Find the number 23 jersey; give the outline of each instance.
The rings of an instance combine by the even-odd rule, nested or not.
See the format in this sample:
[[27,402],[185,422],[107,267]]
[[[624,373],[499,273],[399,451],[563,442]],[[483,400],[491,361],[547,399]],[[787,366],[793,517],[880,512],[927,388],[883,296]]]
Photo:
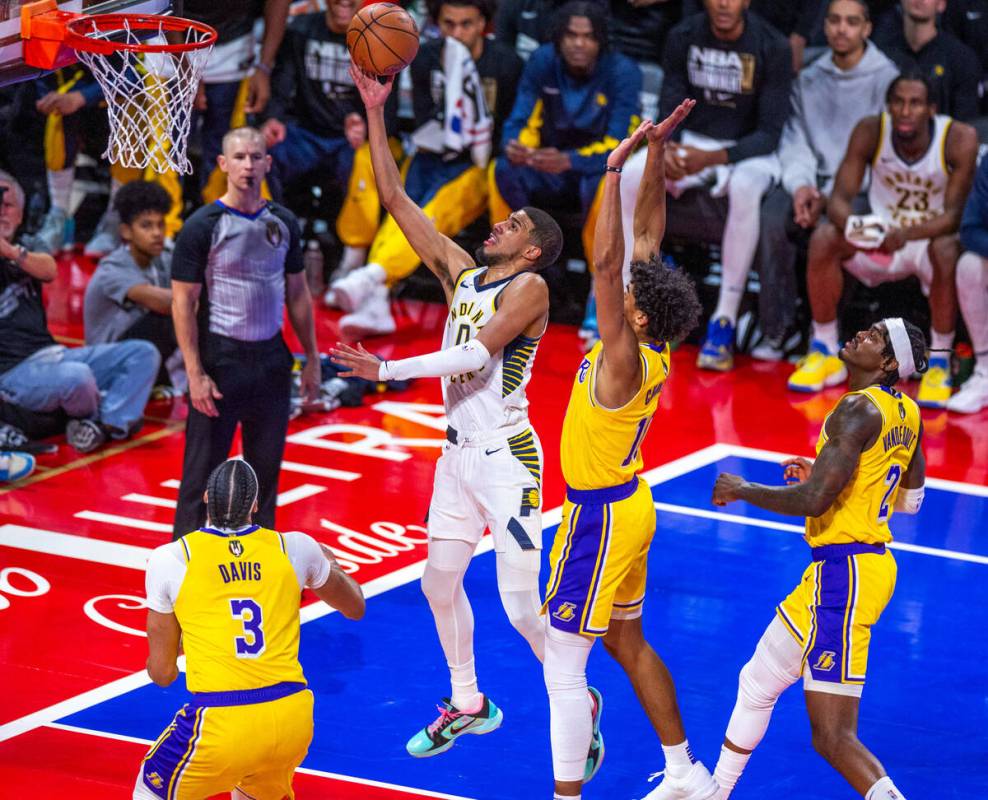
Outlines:
[[[881,412],[883,419],[881,432],[874,444],[862,453],[852,477],[828,510],[819,517],[808,517],[806,521],[806,539],[811,547],[858,542],[877,544],[890,542],[892,537],[888,524],[902,479],[918,446],[921,420],[918,406],[911,398],[891,388],[874,385],[845,395],[861,394],[868,398]],[[818,455],[828,440],[827,424],[825,420],[816,448]]]
[[259,688],[286,681],[305,682],[298,659],[301,588],[322,586],[329,577],[329,564],[316,542],[304,533],[283,534],[253,525],[233,534],[204,528],[154,550],[149,560],[146,578],[147,607],[160,613],[174,613],[181,627],[187,663],[187,687],[192,692],[234,691]]

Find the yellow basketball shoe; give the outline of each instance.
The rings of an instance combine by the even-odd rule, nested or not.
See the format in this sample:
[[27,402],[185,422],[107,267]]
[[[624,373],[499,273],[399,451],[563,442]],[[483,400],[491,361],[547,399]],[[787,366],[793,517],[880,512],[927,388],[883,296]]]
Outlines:
[[847,378],[847,369],[836,355],[830,354],[826,346],[818,340],[814,340],[811,344],[808,354],[797,364],[797,368],[788,381],[788,388],[793,391],[804,392],[817,392],[824,388],[842,383]]
[[[946,408],[952,392],[952,386],[949,361],[943,356],[930,359],[928,369],[922,376],[920,387],[917,396],[917,402],[921,407],[932,408]],[[900,376],[900,378],[907,378],[910,376]]]

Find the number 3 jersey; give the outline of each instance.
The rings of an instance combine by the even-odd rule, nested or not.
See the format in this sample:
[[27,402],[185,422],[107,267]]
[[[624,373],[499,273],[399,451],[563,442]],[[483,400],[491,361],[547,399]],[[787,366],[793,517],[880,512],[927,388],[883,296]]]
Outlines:
[[[528,402],[525,390],[530,378],[540,337],[518,336],[498,353],[492,354],[490,361],[478,371],[442,378],[442,388],[446,415],[449,425],[459,433],[466,434],[485,432],[521,424],[528,419]],[[460,273],[453,291],[442,344],[443,349],[461,345],[474,338],[496,313],[502,292],[517,275],[485,284],[480,282],[487,268],[471,268]]]
[[945,155],[946,139],[953,120],[948,116],[936,115],[933,120],[933,130],[928,151],[915,163],[907,163],[897,154],[892,141],[892,119],[886,111],[881,116],[879,143],[871,165],[871,180],[868,196],[871,212],[897,227],[903,228],[922,223],[943,213],[945,192],[949,175]]
[[642,468],[641,446],[658,405],[658,397],[669,372],[670,351],[667,345],[662,346],[640,343],[639,348],[642,370],[641,384],[633,398],[619,409],[608,409],[595,396],[596,377],[603,351],[603,342],[597,342],[583,360],[575,378],[565,417],[561,440],[561,466],[566,486],[580,490],[600,489],[628,483]]
[[[891,388],[874,385],[859,391],[847,393],[844,397],[856,394],[864,395],[880,410],[883,419],[881,432],[873,446],[862,452],[854,473],[831,507],[821,517],[808,517],[806,521],[806,539],[811,547],[856,542],[875,544],[891,542],[892,537],[888,524],[902,479],[918,446],[921,422],[919,409],[914,400]],[[825,420],[816,448],[818,455],[828,440]]]
[[147,607],[160,613],[174,613],[181,627],[186,658],[187,686],[191,692],[233,691],[260,688],[287,681],[305,682],[298,656],[301,588],[322,586],[329,577],[329,564],[316,542],[304,533],[283,534],[253,525],[233,534],[204,527],[154,551],[149,559],[146,577]]

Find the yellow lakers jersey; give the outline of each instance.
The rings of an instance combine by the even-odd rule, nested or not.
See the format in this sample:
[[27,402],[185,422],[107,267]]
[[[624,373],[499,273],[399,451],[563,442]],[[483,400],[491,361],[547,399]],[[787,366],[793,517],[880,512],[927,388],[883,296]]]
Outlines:
[[639,349],[642,367],[641,385],[633,398],[621,408],[611,409],[602,406],[595,396],[596,372],[603,349],[603,342],[598,342],[584,358],[575,378],[564,422],[561,443],[561,465],[566,484],[575,489],[598,489],[627,483],[642,468],[641,446],[657,408],[659,395],[669,372],[670,351],[668,347],[641,343]]
[[303,682],[304,678],[298,658],[300,589],[281,534],[262,527],[247,533],[226,535],[199,529],[181,538],[187,569],[173,608],[183,632],[184,651],[187,657],[187,687],[192,692],[231,691],[259,688],[285,681]]
[[[883,421],[881,433],[874,445],[862,453],[854,473],[829,510],[818,518],[806,518],[806,539],[812,547],[855,542],[874,544],[890,542],[892,538],[888,525],[902,478],[918,445],[920,429],[920,413],[917,404],[909,397],[887,387],[871,386],[851,394],[863,394],[882,412]],[[827,441],[825,420],[816,448],[818,454]]]

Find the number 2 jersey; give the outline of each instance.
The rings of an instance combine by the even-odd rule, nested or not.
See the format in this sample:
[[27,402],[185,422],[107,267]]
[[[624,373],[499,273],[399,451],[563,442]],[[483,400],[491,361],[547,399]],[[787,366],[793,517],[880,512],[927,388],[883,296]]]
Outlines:
[[595,396],[596,376],[603,350],[603,342],[597,342],[581,363],[574,382],[564,422],[561,440],[561,466],[566,486],[580,490],[600,489],[627,483],[642,469],[641,446],[658,405],[658,398],[669,372],[670,354],[668,345],[639,344],[642,373],[641,383],[634,397],[620,409],[605,408]]
[[[530,378],[540,337],[529,337],[521,335],[505,346],[501,352],[492,354],[489,362],[478,371],[442,378],[442,387],[446,416],[450,426],[462,434],[485,432],[518,425],[526,421],[528,416],[528,402],[525,390]],[[461,345],[474,338],[496,313],[502,292],[517,275],[484,284],[480,282],[487,268],[464,269],[457,278],[450,304],[442,345],[443,349]]]
[[283,534],[253,525],[233,534],[204,527],[153,551],[149,559],[146,577],[147,607],[160,613],[175,613],[182,630],[188,689],[193,692],[225,692],[260,688],[287,681],[305,682],[298,658],[301,589],[322,586],[329,577],[329,564],[315,540],[303,533]]
[[[891,542],[892,538],[888,525],[902,478],[910,463],[919,441],[921,420],[918,406],[911,398],[891,388],[874,385],[845,396],[859,394],[868,398],[880,411],[883,419],[881,432],[874,444],[862,453],[852,477],[828,510],[821,517],[807,517],[805,538],[811,547],[856,542],[875,544]],[[825,420],[816,448],[818,455],[828,440]]]

